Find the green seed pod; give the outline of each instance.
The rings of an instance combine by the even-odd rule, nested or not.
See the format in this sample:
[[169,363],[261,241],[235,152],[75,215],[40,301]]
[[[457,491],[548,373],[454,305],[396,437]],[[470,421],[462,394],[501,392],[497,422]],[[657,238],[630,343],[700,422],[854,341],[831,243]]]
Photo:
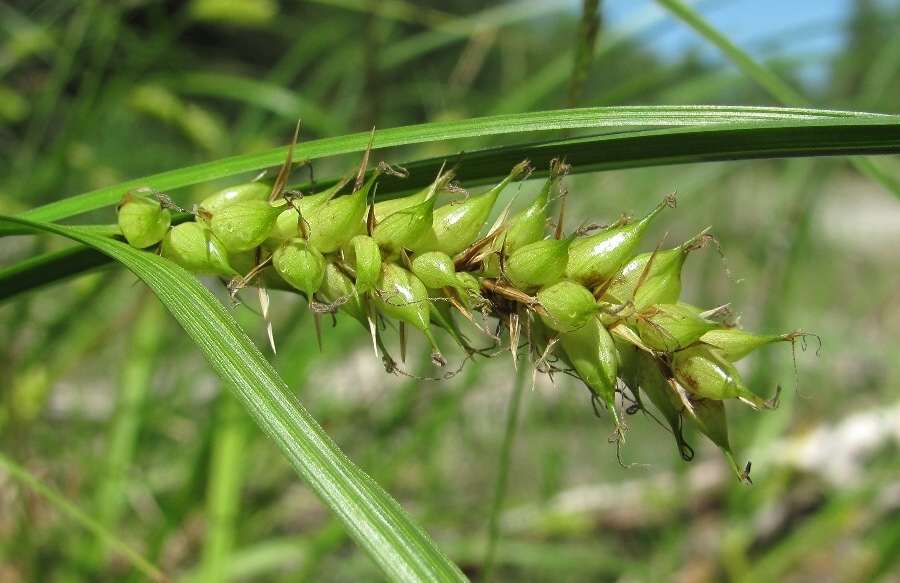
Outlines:
[[617,368],[615,344],[610,334],[597,318],[590,318],[586,324],[572,331],[559,333],[560,345],[567,358],[579,376],[592,392],[604,402],[613,416],[618,434],[622,436],[622,425],[615,403]]
[[551,177],[546,181],[538,195],[530,205],[506,221],[507,232],[498,240],[502,241],[502,246],[506,253],[510,254],[524,246],[542,240],[546,231],[547,209],[550,193],[561,178],[561,173],[551,173]]
[[441,191],[445,189],[454,176],[454,171],[449,171],[439,175],[435,181],[429,187],[425,188],[414,194],[404,197],[376,202],[374,205],[374,212],[376,224],[390,215],[422,203],[428,199],[435,196]]
[[372,296],[376,306],[386,317],[393,318],[409,324],[422,331],[430,342],[433,348],[437,351],[437,344],[429,328],[430,320],[430,301],[427,288],[423,282],[412,273],[401,267],[391,263],[383,263],[381,275],[378,281]]
[[634,309],[640,312],[655,304],[663,303],[670,304],[677,303],[681,290],[681,271],[688,254],[692,251],[702,247],[707,237],[705,231],[680,246],[669,250],[638,255],[626,264],[618,274],[612,278],[603,298],[615,304],[623,304],[630,300],[634,301]]
[[527,169],[527,161],[516,166],[501,183],[482,195],[470,197],[464,201],[446,205],[434,210],[431,232],[426,236],[421,246],[421,251],[440,251],[452,257],[474,242],[483,228],[499,195],[505,187]]
[[404,248],[414,252],[420,250],[423,240],[429,235],[433,220],[434,208],[436,197],[431,197],[425,201],[394,212],[375,224],[372,235],[386,258],[393,258],[398,256]]
[[452,259],[444,253],[437,251],[418,254],[410,263],[410,269],[428,288],[437,289],[448,287],[460,289],[462,286]]
[[631,346],[632,350],[636,351],[634,357],[636,368],[637,381],[642,391],[646,395],[657,410],[667,421],[671,429],[681,456],[686,461],[693,459],[694,452],[684,439],[682,429],[682,417],[681,412],[685,407],[661,371],[655,357],[651,354]]
[[665,352],[673,352],[687,347],[697,341],[706,333],[719,327],[719,324],[702,318],[689,307],[683,304],[657,304],[636,315],[636,328],[644,344],[652,349]]
[[574,238],[575,234],[563,240],[547,239],[525,245],[507,257],[503,263],[503,272],[507,279],[516,287],[523,292],[530,293],[559,281],[564,277],[568,250]]
[[361,294],[373,289],[381,274],[382,260],[378,245],[374,239],[366,235],[357,235],[350,240],[345,251],[345,257],[352,266],[355,272],[355,283],[357,291]]
[[381,275],[377,283],[374,296],[376,305],[387,317],[394,318],[410,324],[423,331],[427,330],[429,325],[429,299],[427,287],[419,278],[402,267],[389,263],[383,263]]
[[325,274],[325,261],[323,256],[312,244],[301,238],[295,238],[285,242],[274,251],[272,258],[273,266],[279,275],[293,287],[304,293],[309,302],[313,302],[313,295],[321,288]]
[[592,289],[599,286],[611,278],[623,267],[634,252],[652,221],[665,207],[672,203],[673,198],[668,198],[641,220],[618,226],[613,226],[593,235],[575,241],[570,248],[566,270],[566,276]]
[[422,203],[426,201],[433,188],[429,186],[428,188],[423,189],[416,193],[403,197],[380,201],[374,203],[374,215],[376,224],[392,214]]
[[204,199],[198,206],[213,214],[225,207],[239,201],[267,201],[272,190],[272,186],[259,182],[250,182],[226,188],[215,193]]
[[125,194],[116,208],[119,228],[126,240],[131,246],[141,249],[157,244],[163,239],[171,224],[171,214],[168,209],[164,209],[157,198],[150,196],[143,196],[132,190]]
[[331,253],[346,245],[353,236],[359,234],[366,213],[368,196],[374,182],[379,174],[377,170],[361,189],[353,193],[328,200],[309,213],[304,215],[308,228],[310,241],[323,253]]
[[353,281],[333,263],[329,262],[325,267],[324,277],[318,294],[328,303],[336,303],[339,310],[359,321],[365,328],[369,328],[364,300],[358,293]]
[[737,362],[758,348],[767,344],[783,341],[792,342],[801,334],[796,332],[780,335],[759,335],[750,333],[737,328],[718,328],[707,332],[698,340],[717,348],[725,359],[731,362]]
[[273,202],[273,206],[281,210],[277,217],[276,222],[269,234],[266,243],[272,246],[276,246],[281,242],[294,238],[303,236],[303,232],[300,225],[301,215],[292,205],[283,200]]
[[234,277],[238,275],[228,262],[228,252],[220,240],[203,224],[193,221],[183,223],[171,228],[166,234],[162,241],[160,252],[161,256],[176,263],[195,275],[212,275],[226,277]]
[[481,293],[481,287],[479,279],[470,273],[466,272],[458,272],[456,275],[458,283],[456,297],[468,310],[473,310],[483,304],[484,299]]
[[740,480],[746,484],[751,484],[749,476],[749,463],[744,470],[736,462],[729,440],[725,407],[722,401],[711,399],[696,399],[690,398],[691,408],[685,408],[682,415],[703,434],[719,447]]
[[696,343],[689,347],[673,353],[671,359],[671,366],[674,377],[689,393],[700,399],[709,399],[722,400],[730,398],[737,398],[755,408],[762,406],[766,408],[774,408],[777,404],[777,395],[771,402],[767,402],[750,391],[734,366],[723,355],[721,351],[713,346],[702,343]]
[[304,235],[305,231],[301,226],[301,217],[305,217],[312,213],[336,195],[338,191],[346,185],[350,178],[349,174],[332,187],[322,192],[303,196],[294,199],[289,203],[283,199],[272,203],[284,211],[278,216],[276,224],[270,235],[270,239],[274,241],[282,241]]
[[[236,200],[222,206],[208,218],[209,228],[213,233],[225,246],[228,251],[234,253],[254,249],[266,241],[275,226],[277,220],[283,209],[274,206],[266,200]],[[207,209],[203,208],[200,212],[202,217],[205,217]]]
[[545,312],[540,316],[547,326],[559,332],[569,332],[585,325],[599,310],[597,303],[592,294],[582,285],[570,280],[563,280],[539,291],[536,296]]

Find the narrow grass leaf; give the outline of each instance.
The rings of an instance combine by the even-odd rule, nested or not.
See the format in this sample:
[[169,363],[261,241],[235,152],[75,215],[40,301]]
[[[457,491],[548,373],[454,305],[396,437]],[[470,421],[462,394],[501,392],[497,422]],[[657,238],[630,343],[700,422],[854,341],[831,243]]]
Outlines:
[[[480,138],[520,133],[537,134],[562,130],[591,129],[659,128],[721,126],[747,124],[742,130],[752,129],[753,124],[779,125],[784,128],[798,128],[815,121],[849,122],[879,124],[900,124],[898,117],[854,112],[788,108],[713,106],[627,106],[547,111],[432,123],[379,130],[374,135],[373,148],[381,148],[467,138]],[[144,186],[151,186],[160,192],[244,173],[282,164],[289,147],[281,147],[260,152],[233,157],[140,178],[48,204],[22,213],[21,217],[41,221],[56,221],[117,203],[125,191]],[[296,144],[294,160],[312,160],[334,155],[363,152],[368,145],[371,134],[366,132]],[[637,159],[629,167],[642,165]],[[465,156],[456,156],[453,161],[462,160]]]
[[55,233],[83,243],[111,256],[131,270],[151,288],[184,328],[225,383],[232,387],[238,398],[264,432],[269,435],[310,487],[392,581],[466,581],[464,576],[427,535],[385,491],[348,459],[302,406],[273,368],[218,300],[194,277],[176,265],[153,254],[136,250],[120,242],[81,231],[76,228],[0,216],[0,224],[31,228],[36,232]]

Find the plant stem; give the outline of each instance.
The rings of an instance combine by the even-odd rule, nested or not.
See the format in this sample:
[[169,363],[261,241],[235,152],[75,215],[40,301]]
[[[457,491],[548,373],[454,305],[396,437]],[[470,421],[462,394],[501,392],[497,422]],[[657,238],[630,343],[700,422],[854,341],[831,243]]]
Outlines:
[[523,365],[519,367],[509,405],[506,428],[498,462],[498,473],[490,515],[488,544],[482,568],[481,583],[487,583],[492,569],[500,528],[499,519],[506,493],[512,454],[512,450],[518,421],[521,398],[526,381],[531,371],[531,367]]

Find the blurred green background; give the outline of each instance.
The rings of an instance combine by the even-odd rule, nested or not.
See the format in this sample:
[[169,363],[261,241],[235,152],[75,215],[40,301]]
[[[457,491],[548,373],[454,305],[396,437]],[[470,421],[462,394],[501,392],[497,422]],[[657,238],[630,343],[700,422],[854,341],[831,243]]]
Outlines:
[[[678,191],[678,209],[665,212],[647,240],[673,246],[712,224],[729,272],[713,247],[692,255],[685,272],[685,301],[709,307],[731,302],[746,329],[767,333],[814,331],[822,340],[793,355],[787,345],[766,348],[741,368],[748,381],[766,393],[783,384],[782,407],[772,413],[730,408],[733,444],[740,460],[752,459],[754,487],[740,485],[715,447],[691,435],[697,458],[682,463],[671,436],[651,419],[635,416],[618,460],[609,415],[596,419],[584,388],[567,378],[528,380],[514,434],[506,426],[516,375],[509,355],[468,363],[452,380],[424,381],[386,374],[364,330],[345,318],[325,322],[321,351],[304,303],[289,294],[272,293],[276,367],[307,408],[352,459],[385,487],[473,579],[482,575],[498,477],[508,470],[491,581],[900,581],[899,330],[900,206],[896,196],[840,158],[720,163],[631,170],[570,177],[567,227],[648,213],[668,192]],[[657,104],[780,105],[680,22],[652,2],[603,1],[594,58],[580,89],[571,82],[581,5],[551,2],[470,2],[201,0],[49,1],[0,4],[0,211],[8,214],[144,175],[286,144],[297,120],[302,118],[301,141],[422,122],[578,106]],[[174,321],[129,272],[113,267],[0,305],[0,449],[179,581],[215,580],[213,555],[225,552],[231,581],[377,580],[380,576],[236,403]],[[697,7],[817,107],[900,113],[900,2],[856,0],[798,21],[798,7],[763,14],[752,2],[709,1]],[[41,497],[0,471],[0,581],[130,581],[143,577]],[[396,163],[504,143],[495,139],[373,152],[373,159]],[[7,266],[63,245],[51,238],[5,238],[0,249],[0,265]],[[268,342],[251,293],[234,313],[263,349]],[[427,352],[412,349],[406,365],[415,376],[436,375]],[[169,193],[185,206],[237,180]],[[356,159],[317,160],[314,177],[340,176]],[[894,158],[878,162],[896,181],[900,167]],[[113,208],[85,219],[111,223]],[[512,438],[508,465],[502,460],[506,437]],[[451,369],[464,360],[450,353]]]

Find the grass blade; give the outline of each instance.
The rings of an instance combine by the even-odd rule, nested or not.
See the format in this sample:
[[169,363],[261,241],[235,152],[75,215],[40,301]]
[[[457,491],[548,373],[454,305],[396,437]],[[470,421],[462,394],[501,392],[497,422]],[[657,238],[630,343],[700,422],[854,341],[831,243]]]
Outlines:
[[[789,108],[710,106],[640,106],[629,107],[588,108],[507,115],[426,124],[379,130],[375,133],[373,148],[382,148],[466,138],[480,138],[523,133],[535,135],[562,130],[653,128],[728,126],[763,124],[779,125],[783,128],[798,127],[817,121],[898,124],[897,117],[851,112]],[[148,185],[160,191],[164,191],[282,164],[289,147],[281,147],[257,153],[238,156],[140,178],[48,204],[22,213],[21,217],[39,221],[55,221],[117,203],[125,191]],[[363,152],[369,142],[370,132],[361,133],[297,144],[294,160],[312,160],[334,155]]]
[[151,288],[188,333],[226,384],[233,387],[235,394],[257,423],[273,440],[310,487],[392,581],[464,581],[465,577],[389,495],[346,457],[298,401],[281,378],[219,301],[194,277],[178,266],[153,254],[136,250],[122,243],[74,228],[10,217],[0,217],[0,224],[31,228],[36,232],[50,232],[70,238],[111,256],[131,270]]

